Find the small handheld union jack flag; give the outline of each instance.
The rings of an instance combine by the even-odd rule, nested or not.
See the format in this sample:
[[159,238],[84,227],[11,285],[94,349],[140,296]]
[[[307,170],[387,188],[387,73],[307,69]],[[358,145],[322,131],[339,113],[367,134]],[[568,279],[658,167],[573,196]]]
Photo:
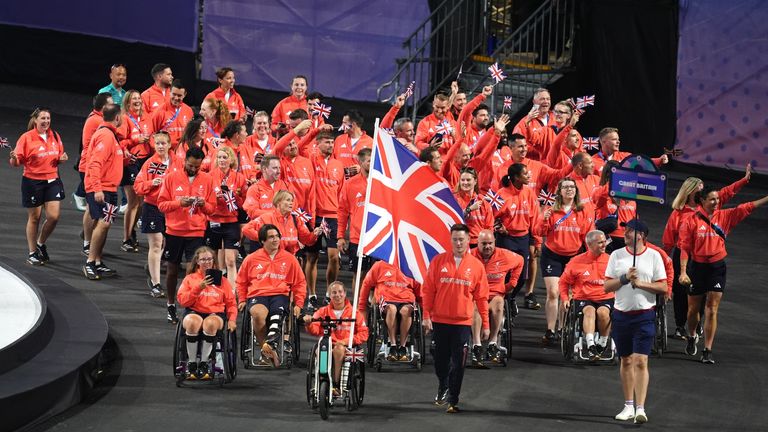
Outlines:
[[446,121],[444,121],[435,126],[435,133],[438,134],[445,135],[449,134],[452,130],[451,124]]
[[598,150],[599,148],[599,142],[598,137],[583,137],[583,149],[586,150]]
[[503,110],[511,109],[512,107],[512,97],[506,96],[504,98],[503,106]]
[[504,71],[499,67],[498,63],[494,63],[494,64],[488,67],[488,69],[491,75],[495,82],[496,85],[507,77],[504,75]]
[[539,194],[538,197],[540,203],[547,206],[550,206],[554,205],[556,196],[555,192],[551,193],[547,192],[545,189],[541,189]]
[[345,353],[345,361],[358,361],[362,362],[365,361],[365,354],[362,349],[352,348],[346,348]]
[[227,206],[227,210],[231,212],[235,212],[238,208],[234,194],[232,191],[222,191],[222,196]]
[[490,189],[485,194],[484,198],[491,206],[493,210],[497,211],[501,209],[505,202],[503,198],[496,192]]
[[304,210],[299,207],[291,212],[294,216],[296,216],[298,220],[304,223],[306,223],[312,220],[312,216],[306,211]]
[[160,163],[150,162],[150,164],[147,171],[148,174],[162,175],[164,174],[167,167],[164,163]]
[[118,206],[109,203],[105,203],[105,206],[103,210],[103,221],[110,224],[114,222],[115,217],[118,210]]
[[9,143],[8,138],[4,137],[0,137],[0,148],[10,148],[10,144]]
[[582,115],[585,111],[577,106],[576,98],[569,98],[571,99],[567,99],[567,101],[571,106],[575,114]]
[[594,106],[595,104],[595,95],[587,95],[585,96],[576,98],[576,104],[577,108],[582,109],[587,107],[588,106]]
[[414,93],[415,81],[412,81],[408,86],[405,91],[404,94],[406,99],[410,98],[413,94]]
[[325,104],[318,103],[313,106],[312,111],[312,115],[315,116],[321,116],[325,118],[325,119],[329,119],[329,117],[331,113],[332,108],[330,106],[326,106]]
[[331,230],[329,225],[325,219],[324,217],[321,221],[320,227],[325,237],[328,238],[330,237]]

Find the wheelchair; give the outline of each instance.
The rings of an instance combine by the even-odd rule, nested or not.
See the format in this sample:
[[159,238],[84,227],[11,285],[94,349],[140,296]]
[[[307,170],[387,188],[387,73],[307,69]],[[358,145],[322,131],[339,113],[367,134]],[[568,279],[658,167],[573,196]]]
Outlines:
[[[298,362],[300,354],[300,341],[299,326],[292,313],[294,305],[292,295],[289,305],[289,310],[285,312],[282,319],[279,333],[277,336],[278,340],[277,349],[280,359],[280,366],[289,369]],[[258,344],[252,328],[252,322],[249,307],[247,306],[242,310],[241,327],[241,340],[240,357],[243,363],[245,369],[272,367],[268,363],[261,362],[261,345]]]
[[[210,382],[217,383],[221,387],[225,383],[230,383],[237,377],[237,336],[236,332],[230,332],[227,328],[227,324],[225,319],[224,328],[218,331],[208,363],[212,376]],[[186,344],[185,331],[182,324],[183,320],[179,320],[176,329],[173,357],[173,371],[177,387],[181,387],[190,381],[186,379],[187,365],[189,362]],[[198,343],[198,347],[197,356],[199,357],[202,344]],[[201,380],[202,383],[207,380]],[[200,333],[202,336],[202,328]]]
[[666,313],[666,305],[663,295],[656,295],[655,320],[655,327],[656,333],[653,347],[652,348],[652,353],[656,354],[658,357],[662,357],[667,350],[668,337],[668,333]]
[[333,395],[333,370],[332,366],[333,354],[333,344],[330,336],[333,329],[342,322],[354,322],[354,319],[331,319],[326,317],[311,320],[315,322],[320,322],[323,328],[323,334],[315,346],[310,350],[307,368],[306,385],[306,394],[308,406],[313,410],[317,410],[323,420],[327,420],[331,406],[343,405],[347,411],[353,411],[362,406],[365,392],[365,356],[355,349],[347,350],[347,355],[342,366],[340,387],[341,393],[338,397]]
[[412,324],[409,333],[408,356],[406,360],[386,361],[386,348],[388,345],[388,337],[385,319],[381,314],[379,305],[371,303],[369,306],[368,318],[369,336],[367,343],[367,358],[368,366],[375,368],[376,372],[380,372],[384,364],[393,364],[410,365],[420,371],[423,368],[426,346],[424,329],[422,325],[422,312],[417,304],[413,304]]
[[[583,311],[577,311],[576,301],[571,298],[569,305],[564,324],[562,327],[560,336],[561,344],[561,350],[565,360],[576,362],[583,361],[591,361],[588,353],[585,334],[582,329]],[[609,356],[602,355],[595,363],[606,363],[617,364],[618,360],[616,353],[615,341],[609,337],[611,351]],[[597,338],[598,334],[596,331],[595,335]]]
[[502,317],[503,321],[497,336],[497,345],[505,355],[500,355],[495,358],[490,358],[488,355],[488,350],[485,351],[485,360],[492,364],[498,364],[504,367],[506,367],[511,356],[512,336],[512,332],[514,316],[514,306],[512,303],[512,298],[509,296],[505,296],[504,301],[504,307]]

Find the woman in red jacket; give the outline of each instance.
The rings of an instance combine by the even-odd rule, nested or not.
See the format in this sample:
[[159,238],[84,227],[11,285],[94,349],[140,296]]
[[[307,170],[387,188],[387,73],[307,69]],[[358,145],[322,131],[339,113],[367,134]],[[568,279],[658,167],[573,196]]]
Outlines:
[[251,221],[243,227],[243,235],[253,241],[258,241],[258,233],[261,227],[268,224],[276,225],[282,235],[280,242],[280,248],[294,255],[301,249],[302,245],[306,246],[315,244],[318,238],[323,232],[322,227],[318,226],[313,231],[309,231],[305,222],[298,219],[298,216],[292,212],[293,209],[294,197],[293,193],[287,190],[278,190],[273,198],[273,209],[267,211]]
[[555,341],[555,327],[558,319],[559,299],[559,280],[566,265],[572,257],[576,256],[584,244],[587,233],[593,229],[593,212],[589,204],[585,205],[581,203],[578,189],[574,180],[570,176],[558,181],[554,205],[544,210],[538,221],[537,228],[538,235],[545,236],[546,240],[542,249],[540,266],[547,291],[547,298],[545,306],[547,328],[542,340],[546,345]]
[[460,169],[460,176],[454,191],[454,195],[459,205],[464,211],[464,217],[466,225],[470,227],[470,248],[477,248],[478,238],[478,234],[485,229],[493,229],[494,220],[492,208],[488,202],[478,195],[479,191],[478,184],[478,175],[476,169],[469,167],[465,167]]
[[[355,318],[354,328],[353,345],[358,346],[364,344],[368,339],[369,331],[363,315],[355,312],[352,305],[346,297],[346,292],[342,282],[334,281],[328,286],[331,303],[317,310],[313,316],[305,315],[303,320],[308,324],[306,328],[309,334],[320,336],[324,333],[320,322],[311,322],[312,319],[326,318],[335,319],[346,319]],[[333,345],[333,369],[334,395],[341,395],[339,387],[342,367],[352,325],[350,322],[342,322],[331,332],[331,338]]]
[[142,166],[150,154],[150,130],[152,126],[150,117],[143,114],[143,103],[140,92],[134,90],[128,90],[123,100],[123,121],[118,133],[121,138],[120,143],[124,151],[131,154],[129,163],[125,165],[121,182],[127,201],[127,205],[123,219],[124,230],[121,250],[128,252],[138,252],[138,243],[135,239],[134,227],[138,218],[141,198],[137,196],[134,185],[137,176]]
[[216,71],[219,87],[207,95],[205,99],[213,98],[224,102],[228,109],[232,119],[238,120],[246,116],[246,109],[242,97],[234,90],[235,76],[233,69],[228,67],[222,67]]
[[[60,214],[60,201],[64,199],[65,193],[58,171],[58,165],[68,159],[59,135],[51,127],[51,111],[44,108],[38,108],[32,113],[28,125],[28,131],[18,139],[15,149],[10,152],[10,165],[15,167],[24,166],[21,185],[22,205],[27,208],[28,216],[26,227],[26,235],[29,251],[27,263],[33,265],[41,265],[49,261],[45,242],[57,225]],[[43,207],[45,211],[46,217],[41,227],[40,223]]]
[[[230,119],[230,115],[227,106],[223,101],[213,98],[206,98],[201,104],[199,113],[205,121],[206,125],[205,132],[202,137],[207,154],[212,154],[225,140],[220,136]],[[213,160],[208,163],[204,160],[200,169],[207,173],[214,164]]]
[[[188,361],[186,373],[188,379],[211,379],[212,375],[207,362],[215,342],[216,333],[223,328],[226,321],[228,331],[235,331],[238,311],[232,287],[226,278],[222,278],[219,285],[215,285],[212,276],[205,273],[210,269],[217,269],[213,250],[204,246],[196,250],[188,268],[187,275],[182,282],[177,295],[178,303],[185,308],[182,324],[185,331],[186,345],[188,356]],[[201,328],[203,333],[200,362],[196,361]]]
[[688,287],[688,337],[686,353],[692,356],[696,354],[698,337],[695,331],[698,324],[701,306],[705,299],[704,349],[701,361],[706,364],[713,364],[712,347],[717,327],[717,314],[726,284],[726,256],[725,239],[732,229],[758,207],[768,203],[768,195],[758,200],[741,204],[734,208],[720,209],[720,198],[718,189],[707,186],[696,194],[697,211],[684,221],[680,234],[679,246],[681,251],[679,283]]

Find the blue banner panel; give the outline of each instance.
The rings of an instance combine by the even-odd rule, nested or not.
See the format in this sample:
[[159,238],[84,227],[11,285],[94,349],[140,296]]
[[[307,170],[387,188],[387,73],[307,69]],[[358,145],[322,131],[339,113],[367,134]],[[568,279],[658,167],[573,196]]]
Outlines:
[[612,169],[612,176],[609,191],[609,195],[613,197],[632,200],[640,200],[664,204],[666,201],[666,184],[667,176],[662,173],[644,172],[624,169],[616,167]]
[[173,48],[189,52],[196,52],[198,0],[176,0],[172,1],[138,0],[127,2],[96,1],[90,0],[41,0],[37,1],[17,0],[3,0],[0,4],[0,23],[11,25],[85,34]]

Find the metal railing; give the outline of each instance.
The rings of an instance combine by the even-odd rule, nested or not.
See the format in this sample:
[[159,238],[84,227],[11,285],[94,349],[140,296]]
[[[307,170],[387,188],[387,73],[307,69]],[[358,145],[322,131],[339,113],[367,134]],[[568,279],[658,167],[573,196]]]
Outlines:
[[381,85],[377,90],[377,100],[384,103],[392,102],[412,81],[416,82],[413,95],[402,109],[400,114],[411,117],[414,121],[422,105],[440,88],[447,87],[470,57],[482,47],[486,31],[477,30],[486,27],[486,14],[487,2],[474,0],[444,0],[403,44],[408,56],[397,60],[398,67],[391,80]]

